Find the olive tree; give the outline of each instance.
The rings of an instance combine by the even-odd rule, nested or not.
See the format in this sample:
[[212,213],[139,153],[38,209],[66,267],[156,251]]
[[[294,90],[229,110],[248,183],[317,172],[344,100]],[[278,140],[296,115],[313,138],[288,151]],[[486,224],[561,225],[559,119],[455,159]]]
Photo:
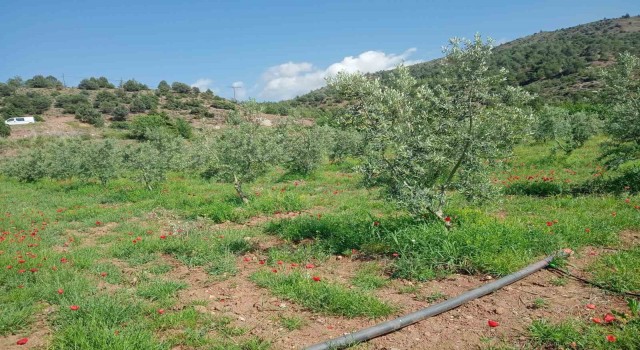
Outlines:
[[435,217],[441,220],[449,227],[450,223],[445,212],[447,201],[452,191],[458,191],[470,200],[480,200],[489,198],[498,192],[490,180],[490,171],[511,149],[524,133],[531,116],[524,104],[530,100],[529,94],[519,88],[506,85],[506,70],[492,70],[489,66],[492,53],[491,39],[485,43],[477,34],[474,40],[451,39],[449,46],[444,49],[445,57],[442,63],[442,74],[429,84],[418,84],[406,67],[400,66],[387,83],[359,74],[341,74],[329,79],[329,85],[351,104],[341,121],[344,127],[351,127],[362,133],[364,141],[361,169],[367,184],[381,186],[390,198],[406,208],[418,218]]
[[605,143],[603,156],[607,161],[607,166],[616,167],[628,162],[640,160],[640,58],[627,53],[619,55],[616,64],[604,72],[603,76],[606,87],[607,97],[611,104],[611,112],[605,122],[604,130],[610,137],[612,141]]

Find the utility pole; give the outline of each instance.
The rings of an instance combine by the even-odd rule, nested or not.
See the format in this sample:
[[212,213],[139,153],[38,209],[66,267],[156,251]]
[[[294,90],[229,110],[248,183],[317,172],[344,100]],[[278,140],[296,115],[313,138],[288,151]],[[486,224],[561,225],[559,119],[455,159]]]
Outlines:
[[65,77],[64,73],[62,75],[63,85],[66,89],[66,84]]
[[229,88],[232,88],[234,93],[234,101],[237,101],[236,96],[236,89],[242,89],[242,86],[235,86],[231,85],[233,86],[229,86]]

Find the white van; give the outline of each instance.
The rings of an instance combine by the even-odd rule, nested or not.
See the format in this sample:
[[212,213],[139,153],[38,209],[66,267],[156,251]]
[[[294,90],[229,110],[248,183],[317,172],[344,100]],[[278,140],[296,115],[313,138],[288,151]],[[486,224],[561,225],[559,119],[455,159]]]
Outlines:
[[5,124],[10,125],[19,125],[26,124],[35,123],[35,121],[34,117],[13,117],[15,118],[10,118],[5,121]]

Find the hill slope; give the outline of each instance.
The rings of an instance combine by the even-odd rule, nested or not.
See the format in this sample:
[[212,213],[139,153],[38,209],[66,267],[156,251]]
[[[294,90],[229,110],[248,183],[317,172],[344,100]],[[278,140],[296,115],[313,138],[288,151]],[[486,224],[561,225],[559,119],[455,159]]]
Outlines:
[[[558,101],[573,101],[592,96],[598,85],[597,78],[597,71],[590,68],[606,66],[614,62],[616,54],[626,51],[640,55],[640,16],[624,16],[616,19],[607,19],[548,32],[542,31],[495,47],[493,66],[507,68],[510,72],[508,78],[512,84],[517,84],[547,99]],[[333,101],[331,94],[325,87],[293,99],[291,103],[315,106],[331,105]],[[410,66],[411,73],[420,80],[427,81],[439,73],[439,59]],[[394,71],[386,71],[373,74],[384,79]]]

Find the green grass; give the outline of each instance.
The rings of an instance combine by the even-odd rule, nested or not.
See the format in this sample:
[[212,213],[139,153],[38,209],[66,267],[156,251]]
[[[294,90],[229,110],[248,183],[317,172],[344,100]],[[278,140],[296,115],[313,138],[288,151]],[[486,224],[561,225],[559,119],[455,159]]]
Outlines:
[[312,277],[300,272],[284,273],[274,273],[270,271],[258,271],[251,276],[252,280],[259,286],[267,289],[274,294],[302,305],[315,312],[321,312],[326,314],[343,316],[351,318],[364,316],[370,318],[384,317],[394,311],[393,307],[366,293],[352,290],[345,287],[327,282],[323,280],[318,282],[314,281]]
[[640,293],[640,246],[636,246],[626,251],[620,251],[612,254],[606,255],[597,260],[594,264],[589,267],[589,271],[593,274],[595,281],[610,288],[615,291],[620,292],[629,292]]
[[183,282],[168,281],[158,280],[154,280],[145,283],[137,287],[137,295],[145,298],[151,300],[158,300],[162,301],[174,297],[178,291],[186,288],[187,284]]
[[359,269],[356,274],[352,280],[353,285],[360,288],[364,290],[373,290],[381,288],[385,286],[389,281],[387,277],[383,273],[382,268],[378,265],[374,263],[368,263]]
[[278,320],[281,326],[286,329],[290,331],[302,329],[306,324],[307,322],[302,317],[296,316],[287,317],[285,316],[280,316]]

